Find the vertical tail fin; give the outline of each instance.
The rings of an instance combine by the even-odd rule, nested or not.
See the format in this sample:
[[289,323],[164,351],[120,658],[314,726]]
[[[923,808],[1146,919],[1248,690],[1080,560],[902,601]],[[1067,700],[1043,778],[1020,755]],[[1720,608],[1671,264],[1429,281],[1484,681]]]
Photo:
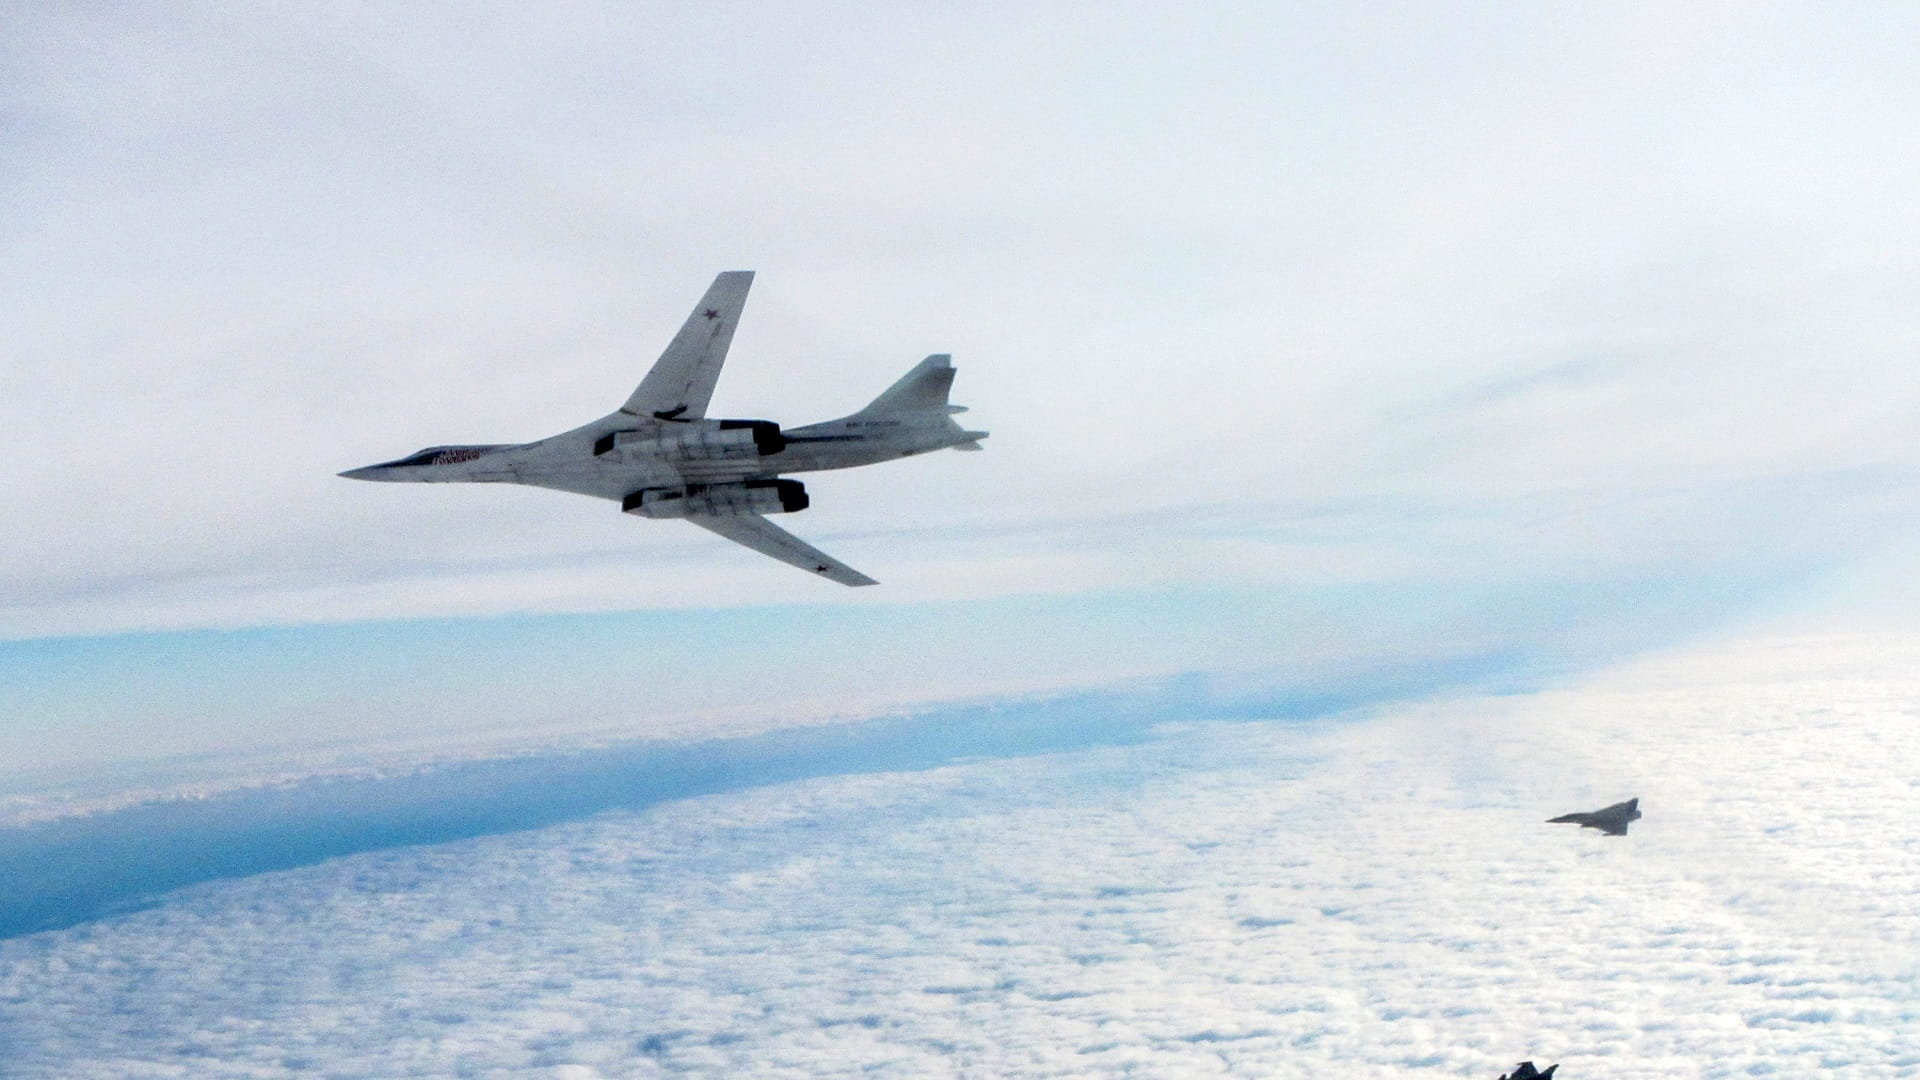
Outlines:
[[948,399],[955,372],[948,354],[936,354],[927,357],[861,410],[848,418],[885,419],[918,432],[921,439],[936,432],[943,433],[944,441],[938,444],[961,450],[976,451],[981,449],[978,440],[987,437],[987,432],[965,430],[953,419],[953,415],[966,411],[965,407],[951,404]]
[[855,415],[891,414],[936,411],[940,412],[959,411],[948,406],[948,397],[955,373],[949,354],[935,354],[926,358]]

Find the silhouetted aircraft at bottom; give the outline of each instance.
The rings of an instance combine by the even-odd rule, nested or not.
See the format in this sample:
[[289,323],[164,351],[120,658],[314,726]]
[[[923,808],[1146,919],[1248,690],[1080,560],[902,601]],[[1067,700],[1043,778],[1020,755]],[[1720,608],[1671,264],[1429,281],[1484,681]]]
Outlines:
[[1498,1080],[1549,1080],[1558,1068],[1557,1064],[1549,1066],[1544,1072],[1536,1070],[1531,1061],[1526,1061],[1519,1064],[1511,1074],[1503,1074]]

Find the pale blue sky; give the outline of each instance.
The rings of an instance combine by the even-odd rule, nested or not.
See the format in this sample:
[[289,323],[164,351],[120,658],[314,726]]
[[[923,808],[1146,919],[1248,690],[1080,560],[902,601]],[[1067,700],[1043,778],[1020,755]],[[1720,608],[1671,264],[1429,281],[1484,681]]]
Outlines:
[[440,741],[450,750],[478,740],[725,734],[785,723],[865,716],[940,701],[1021,697],[1186,673],[1220,675],[1244,695],[1352,693],[1353,684],[1377,677],[1403,685],[1448,684],[1464,663],[1479,681],[1503,669],[1529,686],[1775,614],[1819,590],[1823,566],[1783,562],[1671,576],[1278,587],[1199,586],[852,607],[755,607],[410,620],[38,639],[0,644],[0,758],[17,770],[56,769],[68,780],[89,766],[242,754],[278,757]]
[[[582,3],[536,17],[520,5],[464,5],[458,15],[378,5],[23,9],[0,50],[0,316],[9,338],[1,363],[0,742],[15,769],[109,756],[494,727],[627,723],[698,707],[799,712],[1428,646],[1459,633],[1511,642],[1601,625],[1608,650],[1785,604],[1836,572],[1861,596],[1912,589],[1909,562],[1888,556],[1917,522],[1920,213],[1902,196],[1920,173],[1920,81],[1907,54],[1920,14],[1897,6],[1180,5],[636,6]],[[822,477],[792,528],[885,583],[841,592],[673,523],[639,523],[593,501],[520,490],[373,488],[332,474],[433,443],[533,439],[602,413],[629,391],[714,271],[760,271],[715,408],[800,423],[853,409],[923,354],[947,350],[989,450]]]

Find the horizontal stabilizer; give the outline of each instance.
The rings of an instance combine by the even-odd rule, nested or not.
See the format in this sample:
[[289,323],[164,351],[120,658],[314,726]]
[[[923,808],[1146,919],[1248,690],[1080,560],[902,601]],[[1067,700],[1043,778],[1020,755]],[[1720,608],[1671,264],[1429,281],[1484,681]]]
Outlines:
[[791,565],[844,585],[853,586],[877,585],[877,581],[843,564],[801,540],[777,525],[757,515],[730,515],[726,516],[687,516],[685,520],[742,545]]

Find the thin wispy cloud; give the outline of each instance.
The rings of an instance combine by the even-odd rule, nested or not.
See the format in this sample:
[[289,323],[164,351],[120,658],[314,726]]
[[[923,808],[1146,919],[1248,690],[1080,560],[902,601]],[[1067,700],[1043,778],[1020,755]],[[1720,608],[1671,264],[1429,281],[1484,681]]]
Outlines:
[[[1909,303],[1920,217],[1887,195],[1919,156],[1904,119],[1920,85],[1885,47],[1908,18],[1890,10],[1838,20],[1785,9],[1722,12],[1338,11],[1079,12],[1024,6],[951,13],[866,9],[846,23],[725,5],[676,14],[584,6],[536,24],[511,7],[472,7],[456,20],[372,7],[244,14],[193,7],[147,21],[63,8],[22,14],[4,91],[18,153],[8,155],[8,372],[4,632],[14,635],[451,613],[778,601],[832,604],[804,579],[743,571],[707,540],[541,492],[365,491],[332,473],[433,442],[533,439],[600,412],[630,389],[709,275],[738,264],[763,271],[716,403],[726,411],[798,421],[846,412],[930,350],[957,355],[960,399],[996,432],[993,453],[823,478],[805,526],[912,599],[942,589],[1018,595],[1049,581],[1111,585],[1098,559],[1115,512],[1142,512],[1152,557],[1126,559],[1131,581],[1208,577],[1206,557],[1179,557],[1178,520],[1221,500],[1261,509],[1349,496],[1456,510],[1544,490],[1605,506],[1668,480],[1914,464],[1914,393],[1899,373],[1920,332]],[[1037,530],[1022,551],[967,543],[1005,528]],[[1638,549],[1676,543],[1658,530],[1632,533]],[[1540,380],[1585,364],[1606,377]]]

